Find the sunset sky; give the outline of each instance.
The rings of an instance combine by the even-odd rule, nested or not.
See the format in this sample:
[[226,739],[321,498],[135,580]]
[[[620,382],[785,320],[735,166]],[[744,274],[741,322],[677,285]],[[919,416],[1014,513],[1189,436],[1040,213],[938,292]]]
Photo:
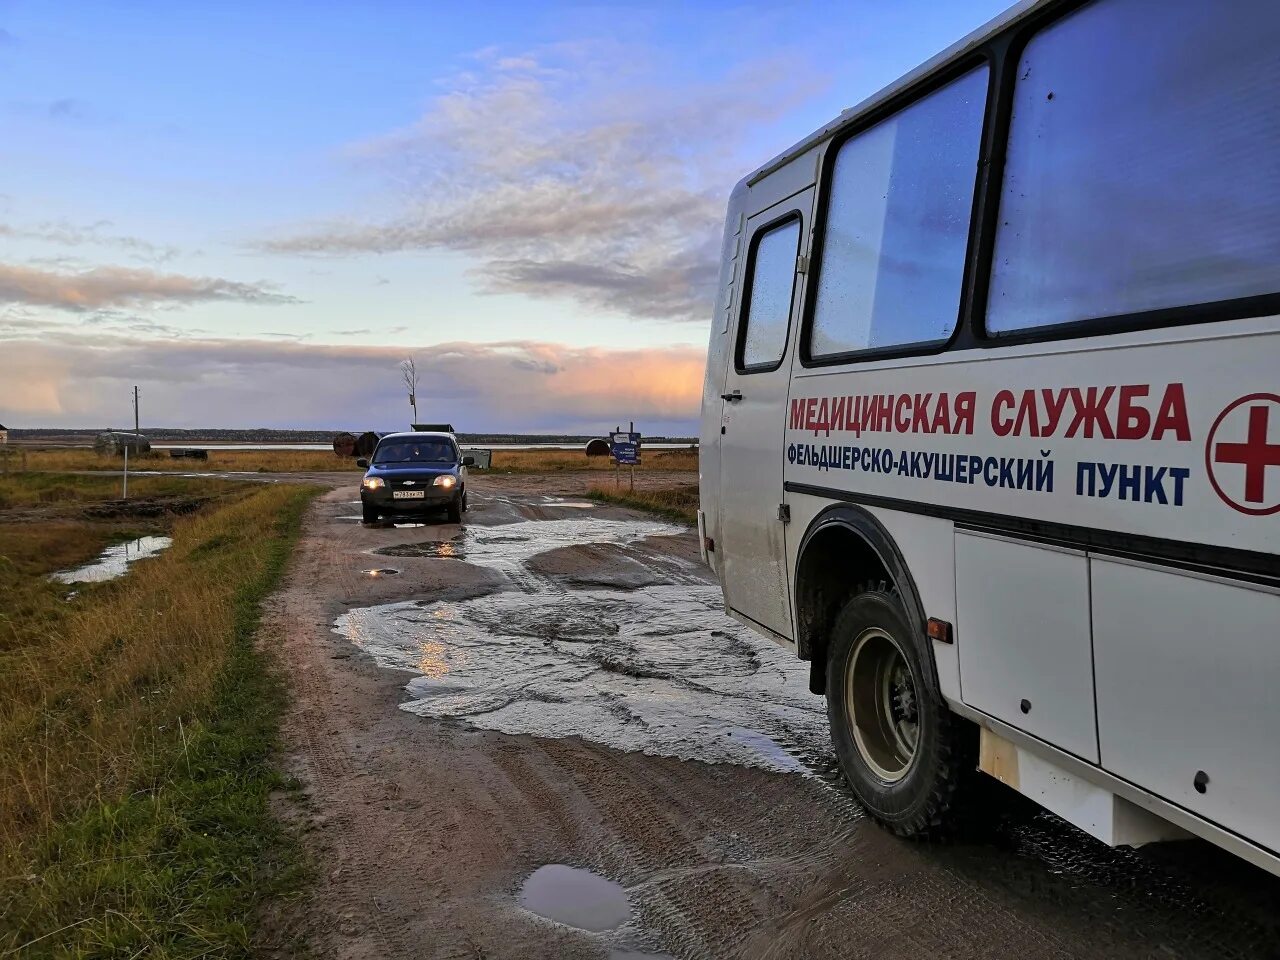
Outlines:
[[929,2],[560,4],[502,3],[16,3],[0,1],[0,422],[10,427],[121,425],[131,420],[130,390],[141,386],[144,425],[392,429],[410,418],[396,363],[413,353],[423,371],[419,413],[468,431],[591,432],[630,419],[649,433],[693,433],[724,203],[738,177],[995,15],[1006,5],[995,0]]

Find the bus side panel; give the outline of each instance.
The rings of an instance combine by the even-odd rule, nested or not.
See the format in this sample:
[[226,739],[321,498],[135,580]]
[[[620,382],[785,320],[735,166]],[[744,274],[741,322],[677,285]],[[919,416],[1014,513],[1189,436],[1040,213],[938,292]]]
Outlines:
[[1280,592],[1095,556],[1091,561],[1097,679],[1097,704],[1102,766],[1142,787],[1273,850],[1280,850],[1280,825],[1275,812],[1280,789],[1277,737],[1280,732],[1280,698],[1275,694],[1280,669]]
[[784,446],[787,482],[904,503],[919,513],[981,512],[995,519],[1010,518],[1273,556],[1280,552],[1280,486],[1280,409],[1275,372],[1280,362],[1280,317],[1268,317],[1108,336],[808,369],[797,373],[792,386]]
[[[722,395],[732,350],[730,346],[731,315],[735,285],[741,271],[741,259],[745,254],[741,237],[742,213],[748,193],[745,183],[739,183],[732,192],[727,208],[715,309],[709,331],[709,342],[702,397],[699,452],[699,499],[703,533],[712,543],[718,538],[720,525],[720,484]],[[722,568],[713,551],[706,559],[717,572]]]

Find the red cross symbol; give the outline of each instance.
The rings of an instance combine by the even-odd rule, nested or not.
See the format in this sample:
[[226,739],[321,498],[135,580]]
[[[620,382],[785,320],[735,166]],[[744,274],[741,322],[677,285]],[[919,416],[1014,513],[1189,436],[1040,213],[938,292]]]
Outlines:
[[[1210,432],[1206,448],[1206,463],[1211,483],[1220,497],[1236,510],[1252,515],[1263,515],[1280,511],[1280,476],[1273,485],[1271,498],[1267,496],[1268,467],[1280,468],[1280,442],[1269,442],[1268,436],[1273,408],[1280,412],[1280,397],[1269,394],[1253,394],[1236,400],[1222,411]],[[1243,466],[1243,499],[1227,494],[1224,484],[1233,492],[1240,488],[1241,471],[1224,471],[1217,468],[1224,464]],[[1242,441],[1215,441],[1223,426],[1223,433],[1238,438],[1244,428]]]

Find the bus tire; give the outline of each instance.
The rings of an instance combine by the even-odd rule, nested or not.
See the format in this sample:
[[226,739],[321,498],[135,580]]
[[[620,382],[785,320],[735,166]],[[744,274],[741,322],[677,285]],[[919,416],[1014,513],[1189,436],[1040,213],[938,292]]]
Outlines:
[[922,666],[922,643],[914,638],[911,621],[896,590],[881,582],[865,584],[847,603],[836,618],[830,639],[826,685],[828,718],[839,765],[855,796],[872,817],[900,836],[930,836],[946,832],[957,789],[974,765],[969,726],[950,712]]

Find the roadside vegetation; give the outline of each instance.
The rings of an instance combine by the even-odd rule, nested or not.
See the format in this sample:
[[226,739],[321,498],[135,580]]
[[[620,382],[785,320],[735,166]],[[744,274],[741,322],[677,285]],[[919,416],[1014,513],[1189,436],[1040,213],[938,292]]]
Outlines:
[[698,486],[695,482],[664,488],[635,490],[617,489],[611,486],[593,485],[588,492],[588,496],[597,501],[639,509],[690,524],[695,524],[699,500]]
[[[0,474],[0,511],[18,507],[41,507],[44,514],[61,517],[82,517],[87,514],[102,513],[94,506],[120,498],[122,490],[121,477],[112,475],[32,473]],[[166,507],[180,499],[199,505],[234,491],[244,491],[244,484],[222,479],[130,475],[129,490],[134,510],[121,503],[117,512],[124,514],[146,512],[145,505],[157,503]],[[0,517],[0,521],[26,519],[26,514],[8,517]]]
[[[295,888],[301,875],[296,849],[267,809],[268,793],[282,785],[269,764],[285,693],[268,655],[253,646],[262,602],[278,581],[315,488],[162,477],[131,480],[129,504],[117,504],[112,478],[9,474],[0,481],[0,754],[0,957],[232,957],[249,953],[254,913],[264,898]],[[49,580],[48,573],[90,560],[108,543],[160,531],[173,537],[173,546],[157,557],[139,561],[117,581],[69,586]],[[183,504],[176,515],[165,504]]]
[[[219,450],[215,447],[208,447],[208,460],[173,459],[165,449],[130,459],[130,471],[158,471],[184,473],[225,472],[243,472],[250,473],[359,471],[354,459],[340,457],[329,451],[269,450]],[[122,457],[95,453],[92,449],[30,449],[14,448],[9,457],[10,468],[35,471],[122,471]]]
[[[581,450],[542,450],[494,450],[492,473],[510,473],[515,474],[584,471],[614,472],[614,464],[608,456],[587,457]],[[635,467],[637,474],[653,471],[697,472],[698,452],[693,449],[643,451],[641,464]],[[624,475],[629,468],[623,468]]]
[[[326,451],[259,450],[221,450],[208,446],[209,460],[172,459],[165,450],[130,460],[130,471],[158,471],[182,473],[229,472],[264,473],[291,472],[360,472],[353,458],[343,458]],[[494,450],[492,470],[480,472],[527,474],[585,471],[613,472],[613,462],[607,457],[587,457],[582,450],[529,449],[525,450]],[[89,449],[13,449],[7,461],[12,468],[33,471],[122,471],[122,460],[118,457],[98,454]],[[658,470],[696,472],[698,455],[695,449],[646,450],[636,473]]]

